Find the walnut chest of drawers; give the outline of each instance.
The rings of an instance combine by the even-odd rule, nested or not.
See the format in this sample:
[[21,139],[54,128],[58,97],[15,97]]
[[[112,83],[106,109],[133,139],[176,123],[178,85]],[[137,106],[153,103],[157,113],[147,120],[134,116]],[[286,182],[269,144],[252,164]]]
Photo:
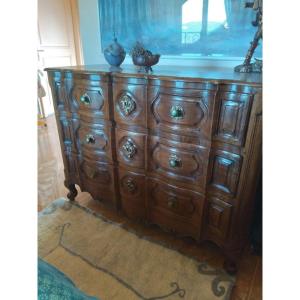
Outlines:
[[65,169],[65,184],[70,190],[68,197],[73,201],[77,194],[75,184],[79,185],[82,191],[88,191],[94,199],[100,200],[117,210],[121,210],[130,218],[156,224],[165,229],[183,236],[189,236],[199,241],[204,240],[212,241],[222,248],[232,264],[247,241],[253,208],[256,187],[261,170],[261,129],[262,125],[261,80],[260,75],[246,75],[236,74],[230,70],[225,72],[191,68],[157,67],[154,73],[145,74],[136,72],[134,68],[128,67],[119,72],[111,72],[107,66],[79,66],[77,67],[51,68],[47,69],[49,81],[51,87]]

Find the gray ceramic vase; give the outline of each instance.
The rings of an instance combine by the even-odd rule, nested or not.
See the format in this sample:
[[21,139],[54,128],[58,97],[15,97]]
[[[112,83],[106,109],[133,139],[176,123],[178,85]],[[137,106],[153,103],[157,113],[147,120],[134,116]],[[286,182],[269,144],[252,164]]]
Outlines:
[[123,47],[118,43],[117,38],[114,38],[112,43],[104,50],[104,55],[106,60],[111,66],[115,67],[119,67],[123,62],[125,58],[126,54],[126,53]]

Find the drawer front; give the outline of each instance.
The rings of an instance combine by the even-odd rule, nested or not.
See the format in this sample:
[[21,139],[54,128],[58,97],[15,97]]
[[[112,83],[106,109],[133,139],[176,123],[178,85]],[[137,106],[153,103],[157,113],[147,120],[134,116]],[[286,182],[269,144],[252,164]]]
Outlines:
[[144,169],[145,165],[145,153],[146,135],[119,129],[120,128],[115,128],[116,136],[116,149],[118,161],[121,164],[126,166],[139,168]]
[[235,196],[237,190],[240,173],[242,162],[242,157],[236,154],[220,150],[213,150],[211,158],[210,177],[210,181],[209,185],[210,189],[223,194],[227,196],[231,196],[231,197]]
[[115,82],[113,84],[114,118],[118,124],[129,125],[133,125],[146,127],[146,86],[142,84],[132,84],[124,82],[125,78],[121,81]]
[[248,94],[244,94],[229,92],[221,92],[218,96],[218,100],[220,104],[220,108],[216,132],[215,136],[218,140],[239,146],[243,146],[244,145],[250,113],[253,96]]
[[137,219],[144,220],[146,215],[145,210],[145,175],[119,168],[119,184],[121,197],[122,207],[123,210],[128,217],[132,219]]
[[204,138],[209,139],[211,135],[212,125],[212,116],[214,96],[214,92],[210,91],[197,91],[165,89],[161,88],[158,90],[152,86],[148,94],[149,108],[148,119],[149,127],[155,130],[163,130],[186,135],[197,136]]
[[104,185],[111,186],[113,182],[114,176],[113,177],[112,167],[106,164],[98,162],[91,160],[83,159],[80,164],[80,171],[82,178],[98,184],[102,184]]
[[152,136],[149,145],[150,151],[148,161],[150,171],[157,173],[165,177],[187,183],[196,185],[204,189],[205,187],[209,153],[207,148],[190,144],[173,142],[169,140]]
[[115,170],[112,166],[105,164],[100,163],[95,161],[84,159],[80,164],[80,173],[83,190],[89,192],[95,200],[101,200],[112,206],[116,206],[115,181]]
[[[76,132],[76,136],[77,146],[80,150],[82,154],[86,157],[104,162],[112,162],[112,156],[111,141],[112,129],[109,125],[95,124],[91,124],[87,123],[77,120],[76,124],[77,124]],[[72,122],[75,124],[75,121]]]
[[91,76],[86,78],[77,78],[77,80],[75,76],[74,83],[73,91],[72,93],[73,105],[82,117],[98,118],[109,120],[110,119],[109,108],[109,103],[108,86],[107,82],[102,82],[97,76],[93,77]]
[[200,236],[202,218],[204,201],[204,197],[199,193],[189,190],[180,188],[163,182],[159,180],[151,179],[147,179],[147,198],[149,213],[149,220],[152,222],[184,235],[190,235],[196,238]]
[[232,206],[229,204],[216,198],[210,198],[209,201],[207,219],[208,217],[207,227],[208,233],[222,240],[225,240],[228,234],[228,232],[230,225],[232,210]]

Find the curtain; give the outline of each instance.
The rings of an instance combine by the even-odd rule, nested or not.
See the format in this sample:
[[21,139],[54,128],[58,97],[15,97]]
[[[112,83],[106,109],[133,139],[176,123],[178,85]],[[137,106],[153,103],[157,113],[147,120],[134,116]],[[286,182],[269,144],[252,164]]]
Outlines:
[[229,25],[229,30],[233,32],[238,32],[246,29],[250,29],[252,27],[251,22],[254,18],[255,14],[251,8],[245,8],[245,4],[246,0],[224,0],[225,9],[227,21],[228,27]]
[[164,51],[164,41],[168,38],[168,45],[172,47],[178,47],[181,40],[181,19],[182,5],[186,0],[113,0],[99,0],[99,8],[102,44],[104,48],[110,44],[113,37],[114,31],[119,42],[123,45],[127,52],[130,50],[136,41],[142,42],[144,46],[152,51],[157,50]]

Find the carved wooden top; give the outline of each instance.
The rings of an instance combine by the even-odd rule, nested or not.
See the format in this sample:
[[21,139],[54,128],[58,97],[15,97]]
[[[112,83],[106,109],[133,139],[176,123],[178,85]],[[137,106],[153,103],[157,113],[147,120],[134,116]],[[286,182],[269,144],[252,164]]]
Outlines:
[[249,74],[245,73],[243,74],[234,72],[234,70],[230,68],[217,68],[181,66],[155,66],[153,69],[153,73],[148,73],[138,72],[135,66],[127,65],[122,65],[121,71],[112,71],[108,65],[82,65],[78,66],[55,67],[44,69],[47,71],[53,71],[60,70],[71,71],[75,73],[80,72],[81,74],[86,73],[98,73],[104,75],[111,74],[116,75],[119,77],[138,77],[148,79],[182,80],[196,82],[205,80],[214,83],[228,83],[232,82],[237,83],[245,83],[261,87],[262,83],[262,75],[255,73]]

